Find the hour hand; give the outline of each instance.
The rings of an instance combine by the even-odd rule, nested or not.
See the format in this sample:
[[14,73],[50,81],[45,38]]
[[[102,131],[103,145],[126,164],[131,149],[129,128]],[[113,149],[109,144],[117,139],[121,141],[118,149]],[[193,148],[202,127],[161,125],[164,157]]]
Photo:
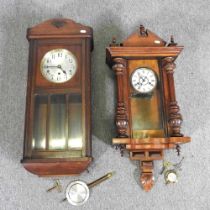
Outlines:
[[151,82],[147,82],[152,86],[154,86]]
[[66,71],[61,67],[63,66],[59,65],[56,67],[62,70],[61,71],[65,74],[66,74]]

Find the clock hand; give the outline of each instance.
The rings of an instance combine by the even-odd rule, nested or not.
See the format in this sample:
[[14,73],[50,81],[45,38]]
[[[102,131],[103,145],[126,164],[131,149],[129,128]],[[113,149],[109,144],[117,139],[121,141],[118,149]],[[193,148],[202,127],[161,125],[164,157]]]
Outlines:
[[48,68],[57,68],[61,69],[61,70],[65,75],[66,73],[66,71],[62,69],[61,65],[56,65],[58,66],[45,66]]
[[46,68],[58,68],[58,66],[46,66]]
[[154,85],[150,82],[147,82],[152,86]]
[[63,73],[66,74],[66,71],[61,67],[63,66],[59,65],[57,67],[62,70]]
[[143,82],[145,82],[146,78],[147,77],[142,77]]
[[139,82],[142,87],[143,83],[145,80],[143,76],[140,76],[139,78]]

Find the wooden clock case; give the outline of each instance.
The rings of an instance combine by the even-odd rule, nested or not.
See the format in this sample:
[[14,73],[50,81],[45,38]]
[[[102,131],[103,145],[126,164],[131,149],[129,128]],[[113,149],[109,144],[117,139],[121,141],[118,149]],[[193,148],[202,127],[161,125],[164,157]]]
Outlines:
[[[117,44],[115,37],[110,45],[111,46],[106,48],[106,63],[112,68],[116,75],[117,87],[117,100],[116,119],[117,137],[112,139],[113,144],[117,145],[122,150],[126,149],[129,151],[131,160],[136,160],[141,161],[140,167],[141,171],[140,181],[145,191],[149,191],[154,184],[153,167],[153,161],[163,159],[163,151],[166,149],[170,149],[177,148],[179,151],[179,144],[190,142],[190,137],[185,137],[180,132],[182,122],[182,118],[178,104],[175,95],[174,77],[173,76],[175,66],[174,62],[184,47],[174,43],[173,36],[169,44],[152,32],[146,29],[141,25],[139,30],[130,35],[123,43]],[[133,90],[130,84],[130,77],[133,71],[139,67],[148,67],[154,70],[159,79],[158,91],[160,95],[159,99],[163,109],[152,109],[156,106],[155,102],[151,102],[151,107],[149,115],[152,123],[156,120],[156,115],[159,114],[163,117],[161,121],[162,127],[161,131],[154,129],[146,130],[144,135],[139,136],[133,134],[132,125],[132,118],[136,117],[132,113],[134,109],[141,109],[141,108],[132,103],[132,94]],[[144,124],[144,120],[138,122]],[[142,113],[146,107],[143,107]]]
[[[91,112],[90,79],[90,54],[93,49],[93,33],[92,28],[82,25],[68,19],[51,19],[28,29],[27,34],[27,38],[30,44],[29,53],[28,79],[25,124],[24,149],[23,159],[21,161],[26,170],[40,176],[67,175],[75,175],[80,173],[86,169],[92,160],[91,153]],[[46,141],[46,149],[41,151],[32,148],[33,128],[35,103],[34,100],[35,96],[41,94],[48,95],[47,110],[47,115],[49,115],[50,96],[54,94],[65,94],[66,99],[69,94],[81,94],[82,108],[82,134],[85,144],[81,157],[73,157],[69,156],[70,152],[66,146],[63,150],[49,150],[49,141]],[[77,72],[69,81],[60,84],[47,81],[41,74],[40,69],[40,62],[45,53],[56,48],[64,48],[72,52],[76,57],[78,64]],[[46,139],[49,139],[49,127],[47,123],[46,130]],[[49,121],[49,116],[47,118]]]

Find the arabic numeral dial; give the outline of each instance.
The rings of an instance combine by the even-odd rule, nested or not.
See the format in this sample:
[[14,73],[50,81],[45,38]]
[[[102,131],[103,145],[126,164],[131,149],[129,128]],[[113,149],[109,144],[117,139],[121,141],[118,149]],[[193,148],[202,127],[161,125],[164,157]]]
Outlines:
[[42,57],[40,69],[43,77],[47,80],[54,83],[63,83],[69,81],[75,74],[77,70],[77,60],[73,53],[66,49],[53,49],[55,50],[51,50],[44,54],[43,59]]

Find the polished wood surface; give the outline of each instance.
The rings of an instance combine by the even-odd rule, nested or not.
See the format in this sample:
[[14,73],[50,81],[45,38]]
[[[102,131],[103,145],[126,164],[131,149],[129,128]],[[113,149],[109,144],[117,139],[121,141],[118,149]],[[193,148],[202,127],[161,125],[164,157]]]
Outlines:
[[76,159],[61,159],[47,159],[49,160],[44,159],[40,159],[30,160],[24,159],[22,162],[23,165],[25,169],[34,174],[41,176],[62,176],[73,175],[77,175],[83,172],[88,167],[92,160],[92,158],[80,158]]
[[31,28],[28,28],[27,35],[28,40],[33,39],[45,39],[54,38],[58,39],[63,38],[89,38],[91,39],[91,43],[93,43],[92,36],[93,38],[93,32],[92,28],[75,22],[75,21],[68,19],[61,18],[57,18],[55,19],[51,19],[43,22]]
[[[169,149],[179,149],[179,144],[190,142],[192,138],[183,136],[180,131],[182,120],[179,107],[175,95],[175,87],[173,75],[175,67],[174,61],[183,49],[183,46],[178,46],[174,41],[173,36],[169,44],[155,34],[141,25],[138,30],[133,33],[121,43],[117,42],[116,38],[113,38],[110,46],[106,48],[106,62],[114,71],[116,75],[117,93],[116,123],[117,133],[117,137],[112,139],[113,144],[117,145],[121,151],[128,150],[130,155],[130,160],[141,160],[141,176],[140,181],[144,190],[149,191],[154,186],[153,165],[152,161],[164,159],[164,150]],[[150,96],[139,98],[135,98],[135,91],[130,83],[130,77],[136,68],[145,67],[153,70],[157,77],[158,83],[155,90]]]
[[[59,18],[45,21],[27,30],[27,37],[29,41],[29,62],[28,71],[27,94],[26,107],[25,122],[24,151],[22,163],[26,169],[35,174],[40,175],[57,175],[78,174],[85,170],[88,166],[92,159],[91,148],[91,98],[90,93],[91,89],[90,74],[90,55],[93,48],[93,32],[92,28],[75,22],[72,20]],[[50,150],[48,140],[50,136],[46,134],[47,142],[46,150],[33,149],[34,114],[35,108],[34,106],[36,95],[46,96],[48,101],[46,105],[48,107],[46,120],[47,124],[46,129],[48,134],[49,128],[49,117],[51,101],[51,97],[57,94],[63,94],[67,99],[70,94],[77,94],[81,95],[82,131],[82,138],[84,141],[84,149],[80,152],[74,150],[70,156],[70,152],[66,146],[64,150]],[[47,81],[42,75],[40,71],[40,62],[45,53],[53,49],[57,49],[62,48],[69,50],[75,55],[78,65],[77,71],[71,80],[60,84]],[[76,160],[74,156],[79,153],[80,159]],[[67,127],[68,119],[66,116],[66,124],[65,128]],[[68,113],[68,109],[66,109],[66,114]]]
[[107,47],[106,50],[106,61],[109,66],[112,67],[113,63],[113,58],[122,58],[124,57],[130,59],[135,58],[133,57],[139,58],[141,57],[146,58],[150,57],[152,58],[157,57],[155,58],[172,57],[176,57],[180,54],[183,49],[183,46],[167,47],[128,47],[130,46],[125,47],[121,46],[122,47],[117,46],[115,47]]
[[154,180],[155,182],[153,174],[153,162],[151,161],[142,161],[140,166],[141,173],[140,182],[143,187],[143,189],[147,192],[151,190],[154,185]]

